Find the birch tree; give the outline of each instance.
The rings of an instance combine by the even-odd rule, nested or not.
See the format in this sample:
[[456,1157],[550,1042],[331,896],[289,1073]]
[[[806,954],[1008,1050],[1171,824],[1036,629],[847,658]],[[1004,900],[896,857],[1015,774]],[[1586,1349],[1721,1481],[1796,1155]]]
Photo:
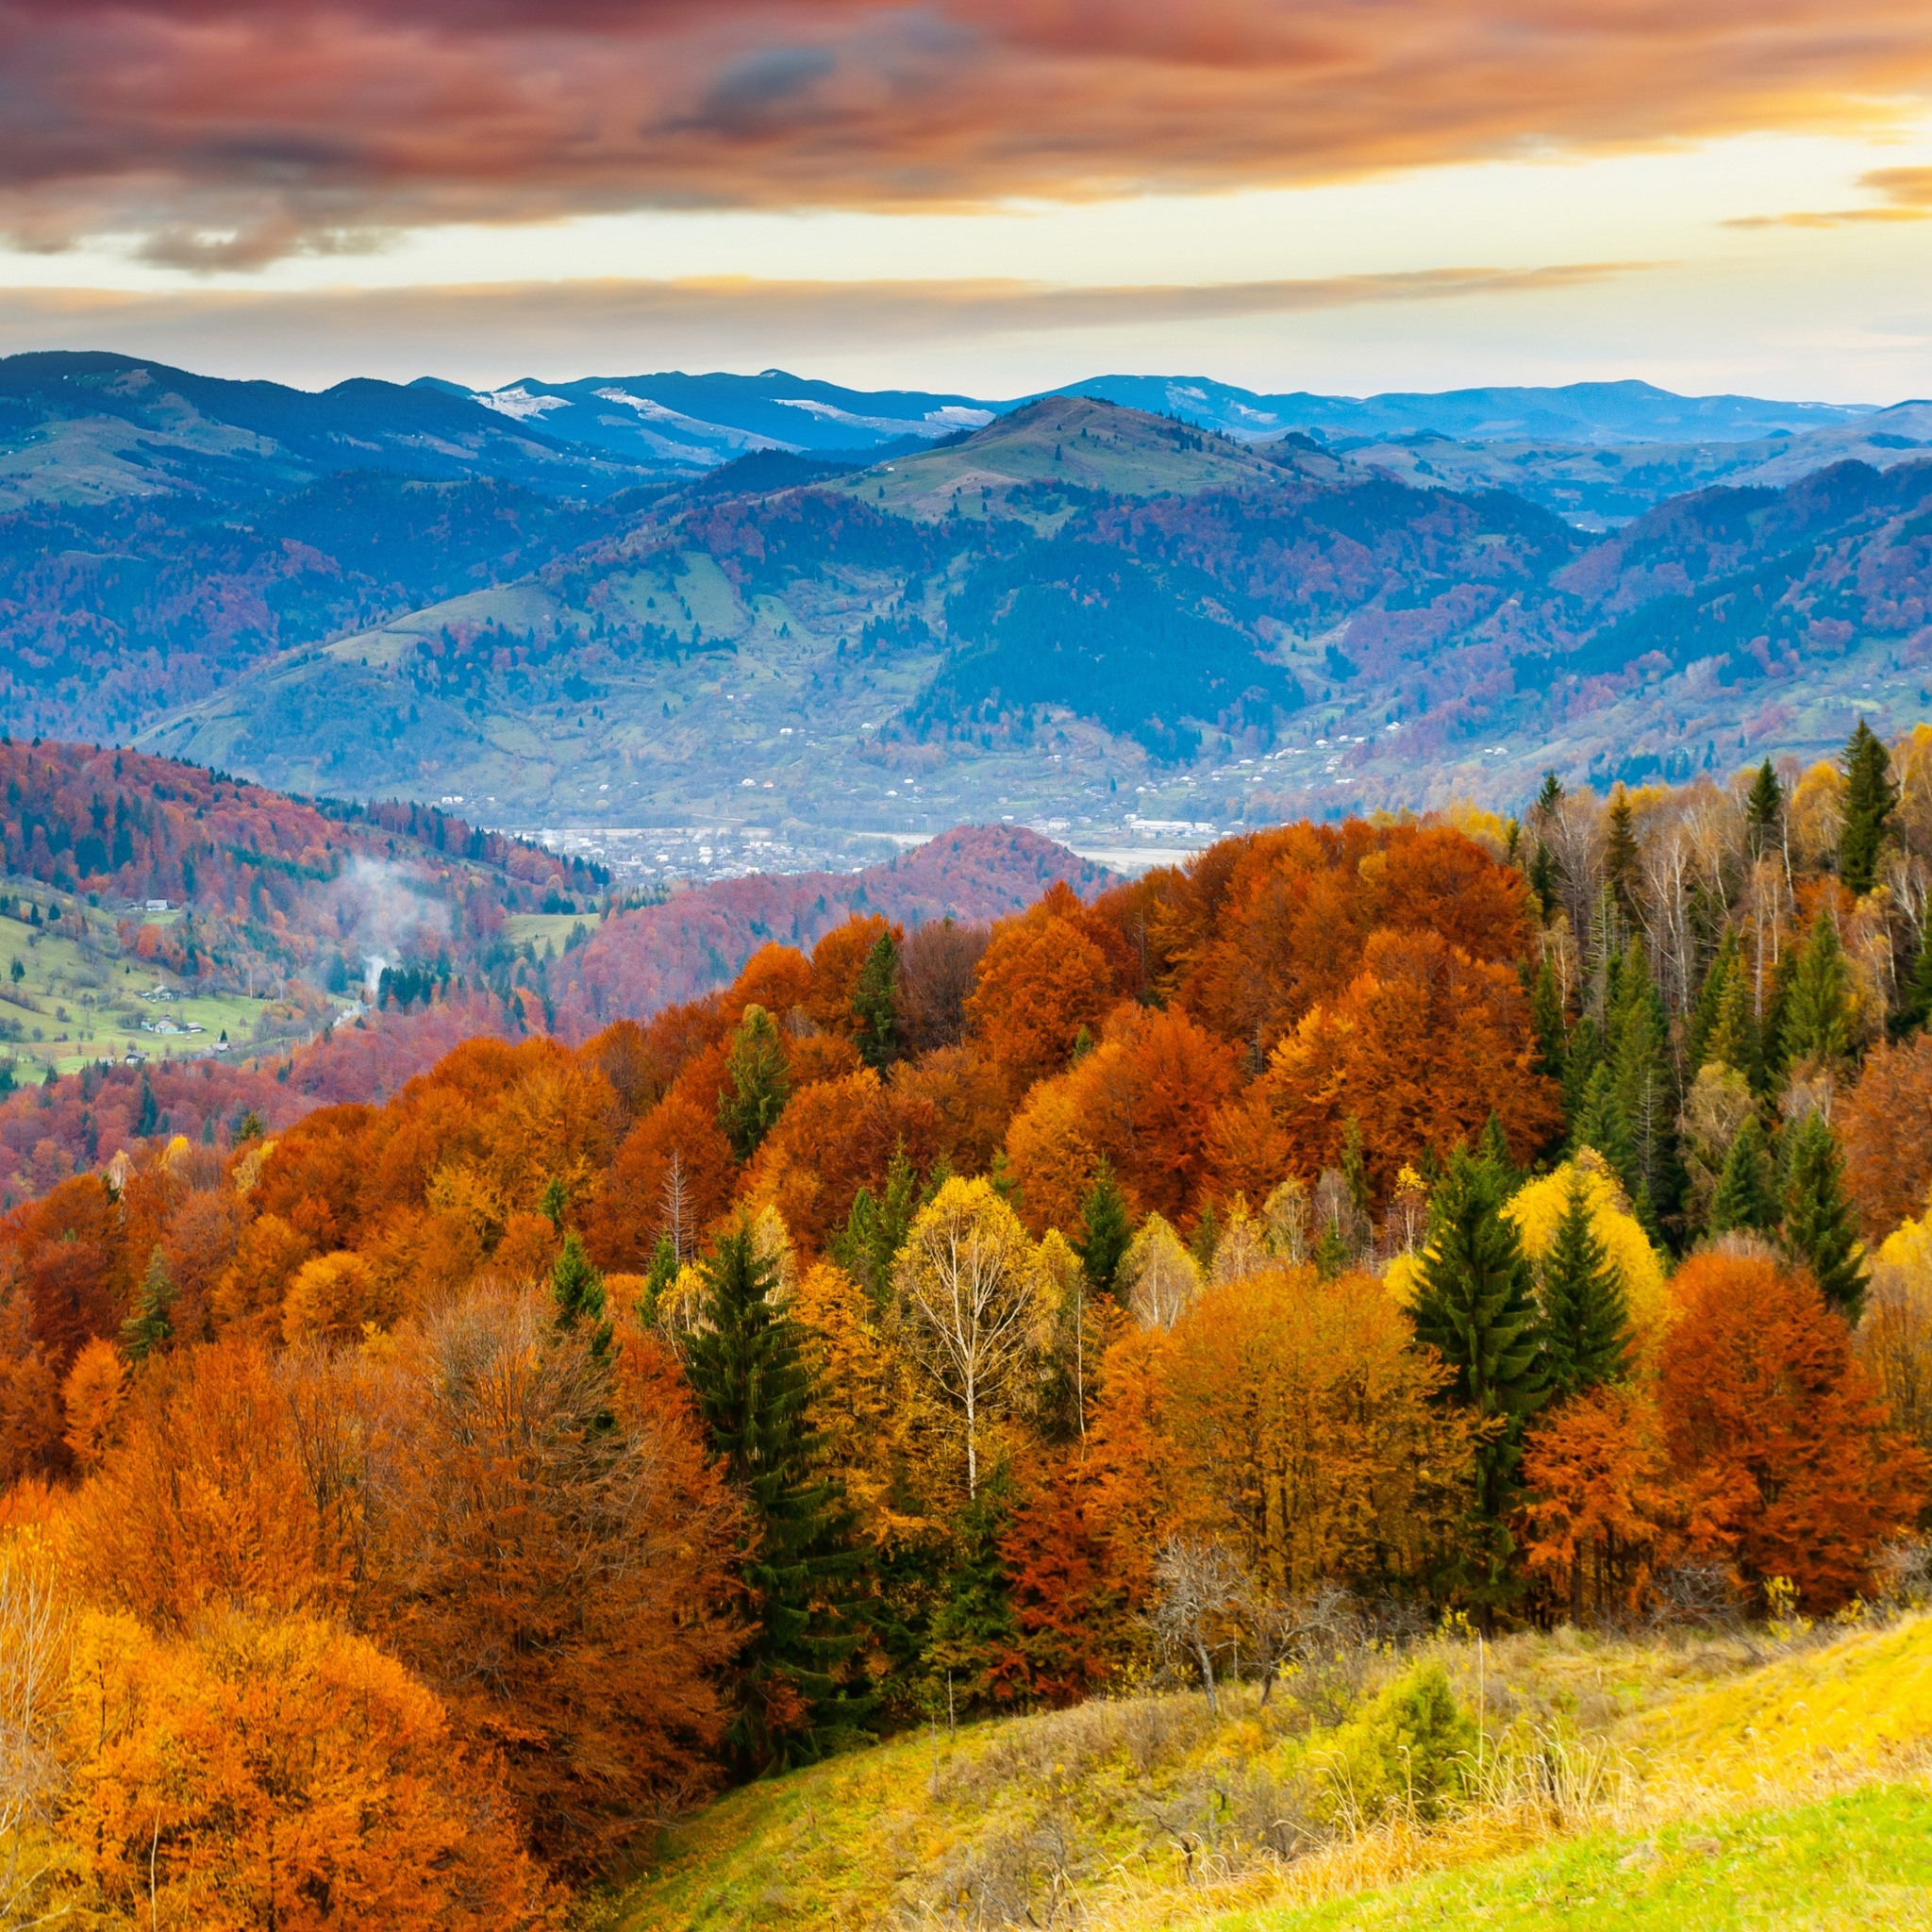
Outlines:
[[969,1494],[977,1496],[979,1426],[1006,1407],[1031,1349],[1031,1315],[1038,1276],[1031,1245],[1018,1219],[987,1179],[953,1177],[916,1217],[893,1274],[915,1359],[964,1421]]

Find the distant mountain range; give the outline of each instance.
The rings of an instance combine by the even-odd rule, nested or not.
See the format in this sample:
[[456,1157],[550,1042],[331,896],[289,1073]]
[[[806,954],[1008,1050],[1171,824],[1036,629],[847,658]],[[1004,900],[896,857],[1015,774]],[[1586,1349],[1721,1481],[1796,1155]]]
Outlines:
[[[1883,724],[1917,716],[1932,638],[1932,404],[1875,410],[1677,397],[1635,383],[1349,401],[1257,394],[1180,379],[1103,378],[1020,405],[907,391],[858,392],[783,375],[615,378],[473,392],[357,382],[315,395],[101,354],[0,360],[0,720],[15,731],[130,740],[300,791],[456,798],[495,825],[576,828],[584,848],[652,874],[845,861],[850,839],[1008,817],[1110,852],[1282,811],[1422,801],[1453,789],[1513,799],[1551,762],[1574,776],[1673,772],[1837,741],[1862,707]],[[1572,442],[1508,440],[1559,419]],[[1087,393],[1111,386],[1162,406],[1144,410]],[[1697,441],[1617,441],[1649,424]]]

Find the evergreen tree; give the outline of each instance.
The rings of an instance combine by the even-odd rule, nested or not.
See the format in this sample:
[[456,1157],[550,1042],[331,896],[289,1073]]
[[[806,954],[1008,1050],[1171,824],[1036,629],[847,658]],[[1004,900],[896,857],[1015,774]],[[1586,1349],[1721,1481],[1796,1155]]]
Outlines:
[[741,1769],[758,1773],[816,1758],[863,1720],[872,1701],[844,1681],[860,1635],[853,1601],[862,1560],[852,1541],[853,1522],[839,1485],[816,1474],[822,1445],[810,1417],[816,1391],[805,1330],[775,1299],[776,1264],[759,1257],[748,1222],[723,1237],[706,1269],[705,1324],[686,1343],[687,1368],[698,1407],[729,1480],[745,1499],[749,1522],[743,1575],[757,1623],[739,1662],[745,1700],[726,1737]]
[[1885,746],[1861,718],[1847,744],[1843,758],[1846,784],[1840,851],[1840,875],[1848,890],[1860,896],[1870,891],[1875,882],[1880,845],[1898,799]]
[[1524,1424],[1548,1396],[1547,1372],[1531,1274],[1514,1224],[1501,1212],[1504,1196],[1501,1179],[1492,1167],[1457,1150],[1432,1201],[1432,1238],[1424,1258],[1414,1311],[1417,1340],[1436,1349],[1454,1376],[1448,1393],[1485,1418],[1499,1418],[1503,1426],[1479,1447],[1476,1460],[1478,1514],[1499,1526],[1511,1508]]
[[1835,919],[1824,909],[1813,920],[1811,931],[1790,980],[1782,1021],[1781,1042],[1787,1066],[1809,1060],[1842,1058],[1851,1049],[1850,1004],[1851,981]]
[[1755,1089],[1761,1089],[1765,1080],[1761,1040],[1753,1010],[1753,991],[1750,977],[1740,961],[1729,969],[1718,1006],[1716,1021],[1704,1044],[1703,1063],[1721,1062],[1745,1074]]
[[659,1235],[637,1306],[637,1319],[641,1327],[648,1328],[656,1325],[664,1296],[675,1284],[680,1270],[680,1258],[671,1235],[667,1232]]
[[1650,971],[1641,937],[1631,938],[1617,981],[1617,1008],[1612,1021],[1614,1052],[1611,1061],[1617,1111],[1627,1133],[1635,1184],[1631,1189],[1633,1206],[1655,1235],[1661,1218],[1674,1212],[1681,1189],[1675,1125],[1679,1108],[1665,1008]]
[[1560,882],[1558,866],[1551,848],[1540,840],[1537,843],[1527,875],[1529,884],[1540,904],[1542,917],[1546,921],[1553,917],[1557,906]]
[[555,1231],[561,1234],[569,1201],[568,1189],[560,1177],[553,1176],[546,1185],[540,1202],[540,1211],[550,1221]]
[[1542,783],[1539,791],[1534,808],[1537,813],[1545,820],[1554,813],[1564,796],[1564,790],[1554,770],[1546,770]]
[[928,1674],[926,1694],[935,1716],[964,1702],[985,1704],[1000,1690],[994,1674],[1018,1648],[1019,1627],[1012,1601],[1011,1578],[1000,1545],[1013,1520],[1010,1472],[1003,1460],[955,1519],[951,1552],[929,1627],[924,1660]]
[[1745,813],[1754,858],[1761,858],[1777,828],[1785,804],[1784,791],[1770,759],[1766,758],[1757,773],[1746,801]]
[[1493,1169],[1506,1191],[1512,1191],[1522,1182],[1522,1173],[1514,1161],[1506,1133],[1498,1115],[1492,1110],[1487,1121],[1476,1150],[1476,1158]]
[[726,1061],[727,1088],[719,1094],[718,1124],[741,1160],[749,1160],[777,1120],[790,1097],[789,1068],[777,1027],[770,1013],[758,1005],[750,1004],[731,1037]]
[[1843,1191],[1843,1161],[1834,1135],[1823,1113],[1814,1109],[1793,1130],[1785,1189],[1782,1243],[1788,1255],[1809,1269],[1826,1301],[1855,1324],[1862,1311],[1866,1276],[1852,1211]]
[[1708,1229],[1713,1237],[1736,1230],[1769,1235],[1778,1219],[1775,1183],[1762,1125],[1755,1110],[1746,1115],[1731,1143],[1713,1195]]
[[[1352,1113],[1345,1118],[1341,1169],[1357,1223],[1366,1231],[1372,1224],[1373,1197],[1367,1174],[1358,1118]],[[1489,1125],[1501,1142],[1502,1137],[1500,1124],[1492,1113]],[[1507,1158],[1507,1142],[1503,1141],[1504,1158]]]
[[581,1320],[589,1324],[588,1341],[592,1356],[600,1358],[607,1354],[613,1336],[612,1324],[607,1318],[604,1281],[601,1273],[593,1266],[575,1231],[566,1234],[551,1273],[551,1288],[556,1324],[560,1332],[574,1332]]
[[1619,784],[1608,808],[1605,864],[1606,889],[1612,894],[1624,919],[1635,921],[1641,850],[1634,831],[1634,814],[1624,787]]
[[176,1291],[162,1247],[155,1245],[132,1309],[122,1327],[122,1348],[130,1362],[139,1363],[164,1346],[173,1338],[172,1314]]
[[1072,1244],[1082,1264],[1089,1283],[1096,1293],[1113,1294],[1119,1265],[1132,1239],[1133,1231],[1125,1201],[1109,1163],[1103,1158],[1082,1206],[1083,1236]]
[[140,1108],[135,1132],[141,1138],[152,1137],[157,1131],[158,1124],[158,1109],[147,1074],[143,1071],[142,1078]]
[[1589,1188],[1581,1170],[1573,1170],[1564,1210],[1541,1270],[1543,1327],[1552,1393],[1559,1399],[1620,1378],[1626,1368],[1629,1340],[1627,1301],[1620,1271],[1608,1257],[1593,1228]]
[[1553,960],[1545,957],[1535,977],[1531,1001],[1531,1011],[1541,1072],[1562,1081],[1566,1071],[1568,1038],[1561,993]]
[[1348,1244],[1343,1240],[1333,1218],[1324,1221],[1312,1256],[1318,1278],[1324,1281],[1331,1280],[1349,1270],[1354,1257]]
[[1910,971],[1903,977],[1898,1008],[1891,1023],[1891,1029],[1895,1036],[1903,1037],[1923,1027],[1932,1019],[1932,929],[1919,943]]
[[1690,1078],[1710,1059],[1724,1058],[1711,1051],[1711,1039],[1718,1025],[1725,992],[1737,970],[1737,939],[1735,931],[1727,926],[1707,967],[1690,1014],[1686,1032],[1686,1055]]
[[1590,1078],[1577,1109],[1567,1153],[1572,1160],[1587,1147],[1599,1155],[1616,1174],[1626,1193],[1634,1199],[1642,1183],[1629,1126],[1618,1099],[1614,1075],[1607,1064],[1599,1063]]
[[863,1063],[882,1072],[897,1057],[900,1043],[895,1007],[900,948],[890,928],[875,941],[858,975],[850,1004],[858,1023],[855,1042]]
[[867,1291],[875,1305],[883,1306],[888,1293],[892,1266],[922,1203],[921,1191],[902,1142],[895,1149],[881,1194],[875,1199],[869,1188],[859,1188],[843,1227],[835,1232],[828,1245],[832,1258]]

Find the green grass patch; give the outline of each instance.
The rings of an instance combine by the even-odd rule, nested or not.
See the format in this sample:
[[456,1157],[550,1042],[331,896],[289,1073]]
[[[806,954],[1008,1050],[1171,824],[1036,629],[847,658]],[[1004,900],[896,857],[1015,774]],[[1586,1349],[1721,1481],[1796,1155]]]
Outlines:
[[1810,1932],[1810,1928],[1932,1926],[1932,1794],[1915,1784],[1874,1785],[1825,1801],[1672,1825],[1646,1839],[1600,1834],[1557,1843],[1536,1852],[1297,1909],[1264,1909],[1216,1918],[1213,1932],[1376,1932],[1376,1928],[1444,1926],[1491,1928],[1491,1932]]

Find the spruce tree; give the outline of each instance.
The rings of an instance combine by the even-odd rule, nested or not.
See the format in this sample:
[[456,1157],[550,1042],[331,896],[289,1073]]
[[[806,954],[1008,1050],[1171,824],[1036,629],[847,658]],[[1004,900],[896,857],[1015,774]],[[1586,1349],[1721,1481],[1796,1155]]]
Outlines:
[[1621,1377],[1626,1366],[1629,1338],[1627,1300],[1621,1273],[1608,1257],[1594,1230],[1588,1185],[1581,1170],[1573,1168],[1563,1213],[1541,1269],[1542,1313],[1549,1377],[1555,1397],[1567,1397]]
[[1898,1009],[1890,1023],[1894,1036],[1903,1037],[1923,1027],[1932,1019],[1932,929],[1928,929],[1918,947],[1910,969],[1902,981]]
[[1538,841],[1527,875],[1529,885],[1537,896],[1544,921],[1553,917],[1557,906],[1559,884],[1559,870],[1554,855],[1547,843]]
[[575,1231],[566,1234],[551,1273],[551,1290],[556,1324],[560,1332],[574,1332],[581,1322],[588,1324],[587,1341],[592,1356],[601,1358],[608,1350],[614,1330],[607,1316],[603,1274],[593,1266]]
[[1851,1049],[1850,1000],[1851,981],[1835,920],[1827,910],[1820,909],[1790,980],[1782,1018],[1781,1044],[1787,1066],[1804,1061],[1843,1058]]
[[891,930],[882,933],[868,954],[856,981],[851,1005],[858,1024],[854,1041],[863,1063],[882,1072],[897,1056],[900,1044],[896,1014],[896,994],[900,949]]
[[1827,1302],[1855,1324],[1862,1310],[1866,1281],[1853,1214],[1843,1190],[1843,1161],[1833,1132],[1820,1110],[1811,1111],[1793,1130],[1784,1196],[1782,1244],[1789,1257],[1808,1268]]
[[1606,885],[1625,918],[1634,921],[1636,917],[1637,894],[1641,852],[1634,831],[1634,814],[1624,787],[1619,784],[1608,808],[1605,865]]
[[1541,1071],[1559,1081],[1565,1076],[1568,1039],[1562,997],[1554,963],[1545,956],[1535,977],[1531,1000],[1531,1014]]
[[[1350,1201],[1358,1225],[1366,1232],[1372,1225],[1373,1196],[1367,1174],[1359,1121],[1353,1112],[1345,1118],[1341,1171],[1349,1191]],[[1507,1148],[1498,1121],[1492,1112],[1485,1134],[1486,1145],[1492,1129],[1507,1164]]]
[[122,1350],[131,1363],[139,1363],[161,1348],[173,1338],[172,1312],[176,1294],[172,1274],[160,1245],[154,1246],[140,1290],[137,1293],[131,1312],[122,1325]]
[[1492,1110],[1487,1120],[1476,1149],[1476,1158],[1492,1168],[1506,1191],[1512,1191],[1522,1182],[1522,1172],[1513,1159],[1507,1134],[1497,1114]]
[[1082,1236],[1072,1244],[1083,1266],[1089,1284],[1097,1294],[1113,1294],[1118,1268],[1134,1235],[1126,1203],[1109,1163],[1103,1158],[1082,1206]]
[[1745,813],[1754,858],[1761,858],[1778,825],[1785,804],[1784,791],[1768,757],[1759,768],[1746,800]]
[[1627,1135],[1635,1184],[1631,1189],[1633,1206],[1655,1235],[1661,1218],[1674,1212],[1681,1191],[1675,1127],[1678,1105],[1666,1013],[1640,937],[1631,938],[1618,978],[1612,1066],[1617,1111]]
[[1861,718],[1847,744],[1842,762],[1846,780],[1840,850],[1840,875],[1847,889],[1859,897],[1871,891],[1875,881],[1880,848],[1889,822],[1899,799],[1890,774],[1889,756],[1882,742]]
[[790,1096],[789,1066],[773,1016],[758,1004],[750,1004],[731,1037],[726,1061],[727,1087],[719,1094],[718,1124],[740,1159],[748,1161],[778,1119]]
[[1746,1115],[1732,1141],[1713,1195],[1708,1230],[1713,1237],[1736,1230],[1768,1235],[1777,1224],[1778,1210],[1775,1184],[1762,1124],[1755,1110]]
[[1500,1418],[1502,1425],[1476,1451],[1477,1513],[1499,1526],[1511,1508],[1524,1424],[1549,1395],[1542,1333],[1530,1273],[1514,1224],[1504,1214],[1502,1180],[1492,1167],[1457,1150],[1432,1201],[1432,1238],[1424,1257],[1414,1311],[1417,1340],[1436,1349],[1454,1377],[1446,1392],[1484,1419]]
[[1729,971],[1718,1006],[1715,1024],[1705,1041],[1704,1063],[1719,1061],[1744,1074],[1756,1090],[1762,1090],[1765,1073],[1760,1034],[1754,1016],[1751,979],[1740,961]]
[[828,1245],[833,1259],[865,1289],[875,1305],[883,1306],[888,1294],[892,1266],[924,1199],[902,1141],[895,1149],[881,1194],[875,1198],[869,1188],[859,1188],[843,1227],[835,1232]]
[[756,1624],[739,1664],[745,1699],[726,1736],[741,1770],[758,1773],[816,1758],[865,1719],[872,1701],[844,1681],[860,1633],[854,1601],[862,1562],[853,1541],[853,1520],[839,1485],[817,1474],[823,1442],[811,1424],[816,1389],[804,1328],[775,1298],[776,1264],[759,1256],[748,1222],[723,1237],[706,1268],[705,1324],[686,1343],[687,1368],[697,1404],[727,1478],[744,1499],[749,1519],[742,1574]]
[[1711,1052],[1711,1039],[1717,1027],[1726,990],[1737,970],[1737,939],[1735,930],[1727,926],[1707,967],[1688,1022],[1685,1043],[1689,1075],[1692,1078],[1709,1059],[1724,1058]]
[[1546,770],[1534,808],[1537,814],[1545,820],[1556,811],[1564,795],[1564,790],[1554,770]]

